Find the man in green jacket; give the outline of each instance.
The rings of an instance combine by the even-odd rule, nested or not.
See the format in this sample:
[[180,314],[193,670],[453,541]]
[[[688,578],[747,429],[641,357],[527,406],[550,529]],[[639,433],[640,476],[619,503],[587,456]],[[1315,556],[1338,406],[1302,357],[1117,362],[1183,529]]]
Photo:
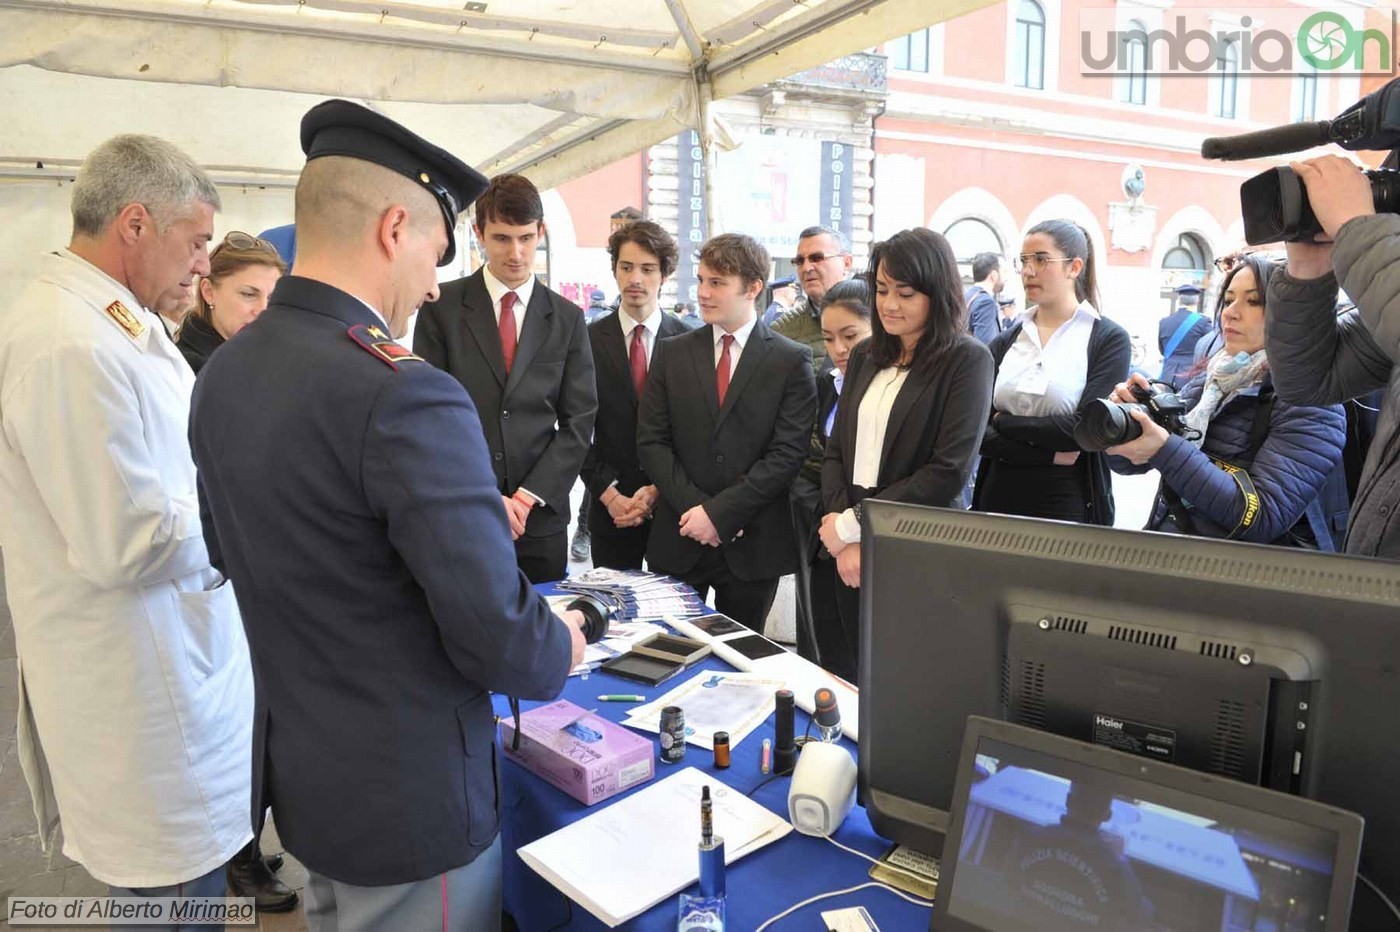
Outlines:
[[772,327],[773,331],[809,347],[811,351],[814,370],[823,370],[826,357],[820,319],[822,299],[829,288],[850,276],[852,271],[852,258],[849,240],[841,232],[825,226],[811,226],[801,232],[793,262],[794,270],[803,293],[795,306],[779,317]]

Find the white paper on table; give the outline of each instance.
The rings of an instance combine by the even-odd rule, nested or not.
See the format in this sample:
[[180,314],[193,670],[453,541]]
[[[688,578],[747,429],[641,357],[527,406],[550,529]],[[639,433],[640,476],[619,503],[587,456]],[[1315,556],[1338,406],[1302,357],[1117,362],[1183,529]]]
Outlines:
[[783,681],[752,674],[704,671],[654,701],[631,709],[622,723],[641,730],[659,734],[661,710],[668,706],[679,706],[683,709],[688,743],[712,751],[715,731],[728,731],[731,748],[736,746],[774,711],[776,690],[784,688]]
[[792,826],[784,819],[708,774],[688,767],[520,849],[518,854],[531,868],[609,927],[616,927],[699,880],[697,846],[700,836],[699,802],[703,785],[711,788],[714,834],[724,839],[726,865],[792,832]]
[[814,714],[814,692],[821,687],[831,688],[837,699],[844,734],[854,740],[858,740],[859,725],[858,716],[858,688],[792,652],[786,651],[756,660],[750,659],[735,649],[727,646],[726,642],[751,636],[753,632],[746,629],[716,637],[685,618],[669,617],[665,621],[679,633],[711,645],[713,654],[740,670],[781,680],[794,693],[796,705],[809,714]]

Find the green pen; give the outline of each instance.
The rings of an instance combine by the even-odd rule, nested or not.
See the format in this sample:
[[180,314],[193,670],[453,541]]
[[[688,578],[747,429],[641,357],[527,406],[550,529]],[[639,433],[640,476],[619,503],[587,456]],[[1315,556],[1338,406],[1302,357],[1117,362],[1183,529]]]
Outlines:
[[641,695],[631,694],[607,694],[598,696],[598,701],[609,702],[642,702],[646,701],[646,697]]

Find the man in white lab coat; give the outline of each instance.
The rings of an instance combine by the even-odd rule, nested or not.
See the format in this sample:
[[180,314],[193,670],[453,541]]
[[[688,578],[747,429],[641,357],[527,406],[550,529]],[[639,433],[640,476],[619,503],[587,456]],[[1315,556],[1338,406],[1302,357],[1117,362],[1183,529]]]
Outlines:
[[250,838],[252,683],[248,650],[231,586],[212,568],[202,532],[187,427],[193,376],[152,309],[208,271],[207,248],[220,195],[204,173],[180,149],[150,136],[118,136],[100,145],[84,162],[72,190],[74,233],[68,249],[38,257],[35,279],[14,304],[0,309],[0,535],[20,671],[19,752],[45,843],[61,815],[65,853],[120,895],[222,896],[225,864]]

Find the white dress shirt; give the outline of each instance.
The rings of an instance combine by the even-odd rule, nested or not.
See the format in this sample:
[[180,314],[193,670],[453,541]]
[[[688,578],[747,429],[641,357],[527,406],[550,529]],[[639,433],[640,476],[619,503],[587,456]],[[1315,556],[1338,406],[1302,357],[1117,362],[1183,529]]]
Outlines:
[[844,373],[839,369],[833,367],[830,372],[837,400],[828,414],[824,425],[823,434],[828,437],[833,433],[835,419],[839,405],[839,400],[844,384]]
[[1043,347],[1035,320],[1037,308],[1032,308],[1022,315],[1023,323],[1018,337],[1008,349],[997,372],[993,396],[994,409],[1003,413],[1022,416],[1043,416],[1070,413],[1077,409],[1086,382],[1088,367],[1088,345],[1093,326],[1101,316],[1087,300],[1079,305],[1070,319],[1057,329]]
[[[658,336],[662,315],[660,309],[656,308],[640,325],[644,328],[642,337],[649,371],[653,350]],[[625,311],[618,309],[618,318],[623,334],[624,356],[630,360],[631,346],[634,332],[639,323]]]
[[[907,378],[908,370],[892,366],[877,370],[859,404],[856,442],[853,457],[853,485],[872,489],[878,484],[880,463],[892,407]],[[860,542],[860,523],[853,510],[849,508],[838,516],[836,528],[838,536],[848,544]]]
[[493,304],[493,311],[498,327],[501,314],[501,302],[505,293],[512,290],[517,296],[517,302],[514,309],[517,339],[519,338],[523,325],[525,314],[530,301],[535,283],[534,274],[530,275],[524,283],[512,289],[503,283],[493,275],[488,267],[483,267],[484,283]]
[[[730,380],[737,369],[743,349],[757,322],[757,317],[753,317],[745,324],[733,332],[734,341],[730,348]],[[727,333],[721,328],[716,326],[712,328],[714,340],[714,356],[717,371],[723,351],[722,337]]]

